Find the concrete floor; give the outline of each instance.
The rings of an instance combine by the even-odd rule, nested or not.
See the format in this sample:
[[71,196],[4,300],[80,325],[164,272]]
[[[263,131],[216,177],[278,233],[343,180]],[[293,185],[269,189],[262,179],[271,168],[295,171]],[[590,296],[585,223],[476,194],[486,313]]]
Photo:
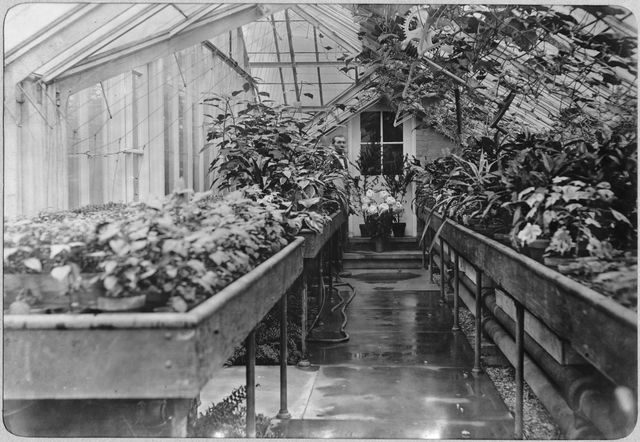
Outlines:
[[[489,378],[485,374],[472,375],[473,351],[462,334],[451,332],[451,309],[440,304],[438,288],[427,280],[424,270],[364,269],[352,271],[352,277],[342,279],[356,287],[357,293],[347,310],[349,321],[345,330],[351,335],[349,341],[338,344],[309,344],[310,362],[320,367],[316,372],[303,371],[293,367],[288,368],[290,420],[277,423],[277,431],[285,438],[436,438],[509,439],[513,437],[513,420]],[[279,367],[257,367],[257,412],[270,416],[277,414],[279,407]],[[244,383],[244,367],[232,367],[207,385],[201,395],[202,409],[228,395],[231,389]]]

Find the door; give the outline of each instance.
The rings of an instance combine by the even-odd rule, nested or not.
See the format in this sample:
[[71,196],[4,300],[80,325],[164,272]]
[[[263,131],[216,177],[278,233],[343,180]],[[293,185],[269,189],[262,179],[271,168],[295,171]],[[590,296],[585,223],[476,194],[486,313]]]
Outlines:
[[[355,164],[360,164],[360,193],[366,188],[377,192],[386,188],[384,175],[392,175],[399,172],[405,154],[415,155],[415,121],[411,119],[394,128],[395,112],[383,110],[371,110],[361,113],[350,120],[348,127],[349,145],[355,147],[349,150],[349,160]],[[400,220],[407,223],[406,236],[416,236],[416,226],[415,217],[411,209],[411,201],[413,197],[413,184],[408,187],[403,203],[404,211]],[[359,224],[363,223],[362,215],[351,215],[349,223],[349,236],[360,236]]]

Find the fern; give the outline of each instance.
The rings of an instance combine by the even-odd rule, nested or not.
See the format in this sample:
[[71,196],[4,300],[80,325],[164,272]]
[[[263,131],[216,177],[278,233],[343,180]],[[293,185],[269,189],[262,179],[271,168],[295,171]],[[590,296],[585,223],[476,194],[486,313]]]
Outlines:
[[[189,426],[188,431],[188,437],[200,437],[207,438],[216,437],[233,438],[246,436],[245,426],[246,424],[246,386],[243,385],[234,389],[229,396],[225,397],[221,402],[211,405],[204,414],[200,414]],[[276,437],[270,429],[271,423],[271,419],[259,413],[256,417],[256,437]]]

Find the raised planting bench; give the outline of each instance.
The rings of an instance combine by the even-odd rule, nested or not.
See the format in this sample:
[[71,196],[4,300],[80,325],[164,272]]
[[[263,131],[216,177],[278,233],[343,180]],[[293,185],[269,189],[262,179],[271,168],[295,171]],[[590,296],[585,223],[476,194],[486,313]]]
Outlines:
[[[541,331],[549,331],[616,385],[625,387],[637,397],[637,316],[635,312],[621,305],[612,299],[500,243],[426,209],[420,216],[428,225],[430,234],[426,244],[432,243],[435,233],[440,232],[430,258],[431,263],[434,254],[440,255],[438,267],[443,268],[448,261],[454,261],[455,306],[458,300],[458,287],[471,285],[476,293],[472,295],[476,300],[483,298],[487,290],[498,293],[499,305],[504,305],[503,295],[510,299],[509,310],[515,317],[516,412],[516,437],[522,434],[522,395],[524,368],[524,333],[541,338]],[[475,311],[476,333],[474,372],[480,372],[480,339],[482,327],[482,302],[473,302]],[[562,354],[557,354],[564,364],[578,361],[565,350]],[[544,326],[544,330],[530,330],[525,328],[534,324]],[[444,283],[441,279],[441,290],[444,297]]]
[[[635,312],[622,306],[611,299],[494,240],[486,237],[450,220],[446,220],[440,236],[449,246],[474,267],[478,268],[513,298],[523,305],[527,311],[538,319],[562,339],[566,340],[578,353],[614,382],[635,389],[637,384],[637,316]],[[434,214],[431,219],[431,225],[436,231],[443,223],[441,215]]]
[[[304,238],[298,237],[293,242],[201,304],[186,313],[45,314],[4,315],[4,400],[37,400],[98,399],[102,401],[129,399],[163,399],[189,401],[198,396],[205,383],[213,378],[236,348],[280,299],[303,271]],[[186,412],[180,422],[172,422],[171,436],[184,436],[186,432]]]
[[[307,367],[310,365],[307,359],[307,346],[306,342],[308,330],[308,280],[312,273],[316,273],[321,284],[323,284],[323,260],[325,258],[321,252],[329,242],[331,246],[330,255],[330,262],[333,258],[334,251],[332,240],[336,234],[347,221],[348,217],[343,211],[339,211],[332,214],[330,221],[323,226],[323,231],[318,233],[308,230],[304,230],[299,233],[305,238],[304,255],[304,268],[300,285],[300,295],[302,308],[301,317],[301,340],[302,360],[297,364],[301,367]],[[321,303],[321,296],[319,293],[317,297],[319,308]],[[314,270],[313,262],[318,263]],[[332,277],[330,280],[330,290],[332,286]]]
[[347,216],[344,212],[340,211],[331,215],[331,220],[324,225],[323,231],[319,233],[308,230],[304,230],[299,233],[305,238],[304,253],[304,259],[313,259],[318,256],[319,253],[324,246],[333,236],[347,220]]

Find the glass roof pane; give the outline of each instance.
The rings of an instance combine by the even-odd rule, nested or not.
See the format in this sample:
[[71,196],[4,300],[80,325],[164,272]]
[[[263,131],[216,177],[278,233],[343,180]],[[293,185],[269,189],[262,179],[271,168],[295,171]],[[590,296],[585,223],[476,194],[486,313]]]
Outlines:
[[185,4],[177,3],[175,4],[171,4],[172,7],[181,11],[184,15],[189,16],[204,6],[203,4]]
[[144,40],[154,35],[164,33],[185,20],[184,16],[176,9],[168,5],[159,12],[146,20],[141,24],[136,27],[100,50],[95,53],[100,54],[116,48],[122,47],[138,41]]
[[58,3],[27,3],[14,6],[8,10],[5,20],[4,27],[4,46],[5,52],[9,51],[44,29],[48,25],[79,5],[71,3],[66,4]]

